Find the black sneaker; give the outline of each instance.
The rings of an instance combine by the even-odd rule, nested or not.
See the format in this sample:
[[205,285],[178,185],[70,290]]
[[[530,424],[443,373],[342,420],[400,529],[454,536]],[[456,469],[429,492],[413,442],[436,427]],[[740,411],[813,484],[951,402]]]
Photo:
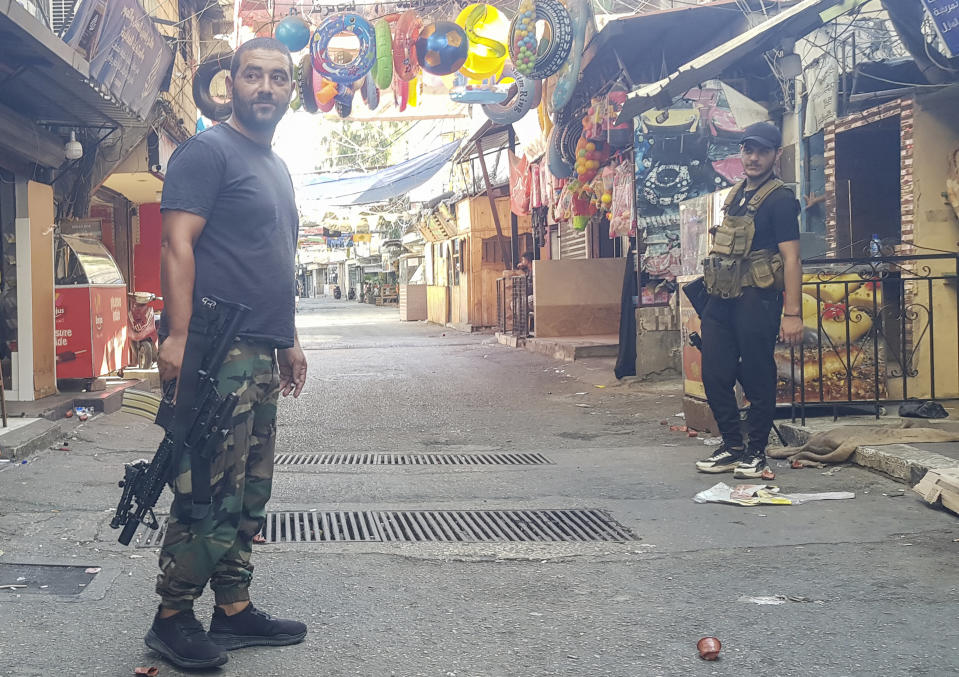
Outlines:
[[195,617],[192,610],[184,610],[168,618],[160,619],[158,613],[144,640],[147,646],[173,664],[183,669],[200,669],[220,666],[228,662],[228,656],[224,649],[211,641],[201,624]]
[[770,480],[775,479],[775,475],[768,465],[767,458],[763,452],[751,452],[735,467],[734,474],[734,478],[741,479],[757,479]]
[[306,625],[298,621],[277,619],[262,611],[257,609],[250,603],[244,610],[229,617],[219,606],[215,607],[209,635],[211,639],[221,646],[229,650],[258,645],[280,646],[295,644],[303,640],[308,631]]
[[696,462],[696,467],[698,471],[706,473],[719,473],[731,471],[738,466],[743,459],[745,451],[743,448],[738,449],[729,447],[723,442],[710,457]]

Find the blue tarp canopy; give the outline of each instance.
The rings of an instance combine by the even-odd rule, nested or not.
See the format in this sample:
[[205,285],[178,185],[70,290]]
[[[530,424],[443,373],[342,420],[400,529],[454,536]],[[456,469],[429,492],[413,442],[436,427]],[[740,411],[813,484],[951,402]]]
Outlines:
[[427,181],[444,167],[452,158],[459,146],[460,141],[454,141],[430,152],[381,170],[369,173],[327,174],[318,176],[298,188],[298,196],[300,200],[316,201],[335,206],[360,205],[381,202],[406,193]]

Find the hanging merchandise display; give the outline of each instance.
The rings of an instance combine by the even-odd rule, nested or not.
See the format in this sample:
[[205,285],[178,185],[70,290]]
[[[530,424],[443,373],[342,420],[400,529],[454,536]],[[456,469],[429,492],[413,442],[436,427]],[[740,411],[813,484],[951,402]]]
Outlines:
[[293,53],[298,52],[306,47],[309,43],[311,35],[311,28],[309,23],[302,17],[295,13],[296,9],[292,9],[290,15],[281,20],[276,27],[274,35],[276,39],[282,43]]
[[465,62],[468,54],[469,43],[465,30],[455,23],[448,21],[438,21],[423,27],[418,36],[415,45],[415,52],[417,60],[423,70],[434,75],[449,75],[459,70]]
[[[294,9],[273,25],[273,35],[293,52],[295,92],[290,107],[314,114],[335,111],[342,116],[352,109],[352,92],[359,92],[370,111],[378,110],[384,90],[392,88],[398,112],[416,106],[421,84],[401,85],[415,81],[421,71],[428,74],[424,91],[432,95],[443,85],[454,103],[483,106],[488,119],[503,125],[514,124],[535,108],[544,137],[551,133],[554,106],[568,103],[580,73],[585,39],[593,22],[590,0],[523,0],[511,22],[506,12],[482,1],[459,6],[455,16],[420,16],[422,10],[406,9],[382,16],[379,5],[368,8],[340,6],[338,14],[331,5],[302,12]],[[230,66],[232,53],[209,57],[200,64],[193,82],[194,100],[204,116],[221,122],[232,114],[232,105],[221,92],[215,97],[210,90],[215,77]],[[570,138],[568,128],[555,140],[562,155],[552,162],[557,172],[568,173],[564,165],[573,165],[579,130]]]
[[579,182],[584,184],[590,182],[596,175],[600,167],[606,163],[609,157],[609,146],[603,141],[592,141],[584,134],[579,139],[576,146],[576,161],[574,167]]
[[[342,13],[325,18],[314,33],[310,43],[310,48],[314,69],[322,75],[340,84],[351,84],[362,78],[372,69],[375,58],[375,46],[373,26],[360,15],[353,13]],[[343,32],[352,32],[360,42],[356,55],[349,63],[341,64],[333,60],[328,53],[329,43],[334,36]]]
[[229,118],[232,113],[232,101],[215,98],[210,91],[210,86],[215,76],[222,71],[229,71],[234,53],[230,52],[210,56],[203,60],[198,67],[193,79],[192,90],[194,101],[204,117],[220,122],[224,121]]
[[497,84],[503,84],[512,77],[517,88],[517,94],[510,99],[502,103],[486,104],[482,106],[483,111],[492,122],[502,125],[507,125],[518,121],[526,115],[532,108],[537,97],[537,87],[540,85],[507,67],[503,73],[503,79]]
[[[544,79],[557,73],[570,56],[573,40],[573,32],[569,12],[559,0],[521,0],[518,11],[511,24],[508,45],[511,60],[520,73],[534,79]],[[547,26],[543,40],[537,40],[536,21],[544,21]]]
[[392,35],[389,21],[384,18],[376,21],[374,25],[375,41],[375,63],[374,70],[376,87],[380,89],[387,89],[391,84],[393,77],[393,64]]
[[501,12],[491,5],[482,2],[465,7],[459,14],[455,23],[463,28],[469,40],[469,48],[466,60],[459,70],[465,76],[475,81],[481,81],[496,76],[501,72],[506,61],[507,53],[505,42],[508,38],[509,24]]
[[557,111],[563,109],[570,100],[580,75],[588,22],[591,20],[591,8],[589,0],[569,0],[568,9],[572,29],[573,39],[569,57],[559,70],[555,87],[552,97],[553,110]]
[[416,42],[422,27],[422,21],[414,10],[408,10],[401,15],[397,21],[393,32],[392,45],[394,75],[399,79],[406,81],[413,79],[419,71],[420,67],[416,57]]

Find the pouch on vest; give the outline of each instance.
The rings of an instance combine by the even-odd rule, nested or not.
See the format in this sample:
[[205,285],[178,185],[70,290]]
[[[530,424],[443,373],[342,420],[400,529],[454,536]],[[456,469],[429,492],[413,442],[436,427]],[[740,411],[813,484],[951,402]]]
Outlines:
[[742,268],[743,260],[739,258],[724,258],[715,256],[705,259],[704,264],[704,280],[709,294],[715,296],[726,299],[739,297],[742,292],[742,283],[743,273]]
[[727,256],[744,257],[750,249],[755,231],[754,221],[752,215],[740,216],[731,216],[727,215],[715,233],[711,253]]

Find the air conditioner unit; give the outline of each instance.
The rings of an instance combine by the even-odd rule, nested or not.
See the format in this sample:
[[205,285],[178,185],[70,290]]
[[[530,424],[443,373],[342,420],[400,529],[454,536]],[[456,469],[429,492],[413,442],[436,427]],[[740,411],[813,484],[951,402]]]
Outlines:
[[74,17],[77,0],[46,0],[47,8],[47,13],[53,32],[59,36],[63,35],[69,27]]

